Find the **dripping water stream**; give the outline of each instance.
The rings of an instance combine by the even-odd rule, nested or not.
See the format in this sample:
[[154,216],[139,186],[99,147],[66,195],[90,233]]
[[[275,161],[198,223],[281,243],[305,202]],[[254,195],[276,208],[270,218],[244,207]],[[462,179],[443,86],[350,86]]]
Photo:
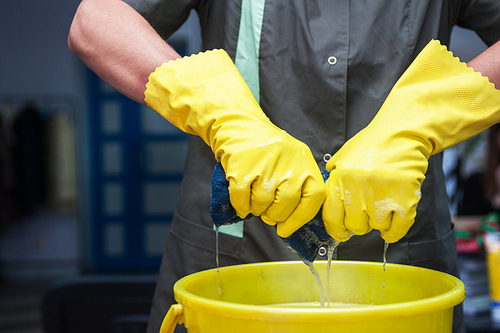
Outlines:
[[219,239],[218,241],[219,235],[219,228],[217,225],[216,230],[216,262],[217,272],[218,286],[218,290],[219,298],[221,298],[221,289],[220,276],[219,257]]
[[[339,242],[335,242],[328,246],[327,262],[326,283],[326,296],[325,293],[325,289],[322,282],[318,272],[314,267],[313,262],[303,260],[304,262],[309,268],[312,273],[315,277],[320,291],[320,303],[322,308],[326,307],[325,306],[325,295],[326,297],[327,307],[330,307],[331,300],[330,287],[330,270],[334,252],[337,247],[340,243]],[[218,294],[220,298],[222,297],[220,277],[219,252],[219,227],[215,227],[216,235],[216,263],[218,290]],[[385,275],[387,259],[387,251],[389,243],[385,242],[384,246],[383,259],[383,270],[382,295],[382,300],[385,295]]]
[[335,250],[339,244],[339,242],[334,241],[333,244],[328,245],[327,262],[327,276],[326,274],[327,280],[327,307],[330,307],[331,298],[330,289],[330,269],[333,256]]
[[385,276],[387,259],[386,254],[387,256],[387,251],[389,244],[390,243],[385,242],[384,246],[383,259],[383,270],[382,295],[382,299],[384,299],[385,295]]
[[318,271],[314,268],[313,263],[314,262],[306,261],[304,259],[304,262],[309,268],[315,277],[320,290],[320,304],[323,309],[325,306],[325,291],[321,280]]

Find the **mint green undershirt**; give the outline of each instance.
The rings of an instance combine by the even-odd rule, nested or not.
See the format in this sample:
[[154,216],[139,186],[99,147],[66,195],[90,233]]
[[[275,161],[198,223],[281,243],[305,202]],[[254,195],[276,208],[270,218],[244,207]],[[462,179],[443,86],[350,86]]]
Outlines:
[[235,64],[258,102],[260,97],[259,74],[259,59],[260,43],[264,10],[265,0],[242,0],[242,8],[237,46],[235,60]]
[[[260,42],[264,12],[265,0],[242,0],[240,25],[237,45],[236,49],[235,64],[257,101],[258,103],[260,99],[259,70],[259,60]],[[219,232],[242,238],[243,234],[244,221],[225,226],[219,227]]]

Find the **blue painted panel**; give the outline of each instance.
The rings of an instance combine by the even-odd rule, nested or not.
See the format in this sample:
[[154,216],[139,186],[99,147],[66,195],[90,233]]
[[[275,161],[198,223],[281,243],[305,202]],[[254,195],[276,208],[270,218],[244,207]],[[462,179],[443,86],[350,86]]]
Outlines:
[[[90,109],[89,116],[90,130],[89,141],[91,164],[90,178],[91,208],[90,218],[91,242],[91,268],[98,272],[145,272],[158,270],[161,260],[161,253],[151,253],[151,246],[147,244],[149,240],[145,232],[147,224],[168,225],[173,218],[173,211],[160,209],[160,213],[154,212],[148,214],[147,207],[151,206],[144,194],[146,184],[153,188],[155,184],[159,185],[172,184],[179,186],[182,179],[182,171],[176,170],[167,172],[151,173],[145,166],[145,147],[150,143],[171,143],[186,148],[188,135],[175,129],[144,132],[144,112],[153,112],[147,117],[158,117],[152,109],[145,110],[143,106],[122,95],[107,85],[97,76],[89,70],[89,99]],[[119,173],[106,174],[103,168],[103,147],[110,142],[121,147],[122,165]],[[168,150],[159,161],[169,161],[176,156],[168,156]],[[112,195],[107,197],[104,190],[108,184],[114,184],[108,190]],[[159,118],[154,124],[164,126]],[[165,119],[165,126],[170,126]]]

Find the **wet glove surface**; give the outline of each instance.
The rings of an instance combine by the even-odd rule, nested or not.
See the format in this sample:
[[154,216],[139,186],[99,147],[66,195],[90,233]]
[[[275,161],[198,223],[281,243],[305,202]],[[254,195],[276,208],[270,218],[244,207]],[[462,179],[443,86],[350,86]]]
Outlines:
[[276,225],[279,236],[287,237],[317,214],[326,196],[326,188],[319,169],[310,151],[309,147],[277,127],[267,118],[254,98],[251,92],[226,52],[222,50],[214,50],[169,62],[159,67],[150,76],[145,95],[147,104],[180,129],[188,133],[200,136],[212,149],[216,159],[220,161],[227,175],[231,204],[239,218],[245,218],[248,214],[259,215],[267,224]]
[[500,93],[485,77],[469,68],[437,41],[431,41],[416,58],[394,86],[384,103],[370,124],[351,139],[329,160],[326,167],[331,173],[327,183],[328,193],[322,211],[326,229],[337,240],[346,240],[353,234],[364,234],[373,229],[380,229],[382,237],[389,243],[395,242],[404,236],[412,225],[416,215],[416,208],[421,196],[420,189],[425,177],[429,157],[475,135],[499,121]]

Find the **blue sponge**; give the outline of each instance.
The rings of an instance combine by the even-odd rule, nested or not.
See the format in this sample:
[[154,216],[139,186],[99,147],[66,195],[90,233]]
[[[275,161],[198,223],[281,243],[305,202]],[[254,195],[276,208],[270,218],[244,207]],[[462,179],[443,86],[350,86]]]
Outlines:
[[[326,231],[322,220],[320,211],[312,220],[305,224],[290,236],[282,239],[292,251],[296,253],[301,259],[307,262],[313,262],[315,259],[321,246],[334,246],[336,242]],[[241,218],[237,216],[236,212],[230,203],[229,188],[229,183],[226,178],[225,172],[220,163],[217,163],[214,169],[212,177],[212,191],[210,207],[210,213],[215,226],[227,225],[241,221]],[[321,171],[325,182],[329,176],[329,171]],[[243,219],[249,219],[254,215],[250,214]]]

